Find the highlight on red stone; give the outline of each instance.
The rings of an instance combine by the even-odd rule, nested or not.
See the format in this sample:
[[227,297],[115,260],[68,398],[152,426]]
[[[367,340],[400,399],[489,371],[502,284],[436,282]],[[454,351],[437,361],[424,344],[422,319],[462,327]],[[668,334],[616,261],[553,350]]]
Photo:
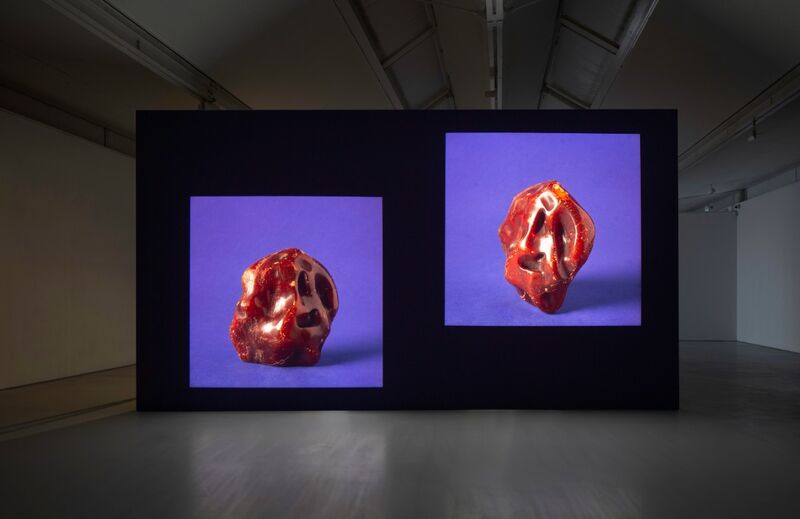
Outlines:
[[506,255],[505,279],[515,287],[522,299],[548,313],[554,313],[561,307],[565,299],[568,287],[591,253],[595,236],[595,226],[590,216],[555,179],[533,185],[520,192],[513,198],[509,211],[498,232],[503,249]]
[[237,302],[230,330],[230,336],[239,357],[242,361],[279,366],[313,366],[319,361],[323,345],[329,333],[339,305],[337,289],[330,272],[318,261],[298,248],[287,248],[266,256],[249,266],[241,276],[242,294]]

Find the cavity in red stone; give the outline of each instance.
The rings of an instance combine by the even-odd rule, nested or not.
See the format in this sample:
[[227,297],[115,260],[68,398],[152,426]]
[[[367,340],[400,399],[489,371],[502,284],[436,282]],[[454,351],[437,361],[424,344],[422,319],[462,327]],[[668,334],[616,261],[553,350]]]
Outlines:
[[240,359],[244,361],[279,366],[311,366],[319,361],[322,347],[338,309],[338,295],[336,287],[330,274],[324,266],[311,256],[296,248],[288,248],[269,255],[257,261],[245,270],[241,278],[242,294],[237,303],[230,329],[230,336]]
[[595,231],[594,223],[589,215],[558,182],[551,180],[530,187],[517,194],[512,201],[509,211],[498,232],[503,249],[506,255],[505,279],[516,288],[522,299],[548,313],[554,313],[562,306],[569,285],[588,258],[593,246]]

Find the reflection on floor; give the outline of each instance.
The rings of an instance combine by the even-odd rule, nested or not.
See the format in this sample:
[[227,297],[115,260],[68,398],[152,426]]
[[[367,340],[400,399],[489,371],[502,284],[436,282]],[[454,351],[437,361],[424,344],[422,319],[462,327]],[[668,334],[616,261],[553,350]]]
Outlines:
[[681,345],[682,408],[681,412],[577,411],[158,413],[130,413],[0,443],[0,496],[7,517],[276,517],[319,518],[364,517],[458,518],[467,517],[600,517],[619,518],[800,517],[800,355],[735,343],[685,343]]

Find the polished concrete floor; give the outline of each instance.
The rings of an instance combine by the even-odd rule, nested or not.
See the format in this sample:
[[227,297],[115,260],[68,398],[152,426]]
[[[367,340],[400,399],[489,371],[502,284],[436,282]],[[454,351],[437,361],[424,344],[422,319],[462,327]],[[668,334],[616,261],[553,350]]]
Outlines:
[[126,414],[0,443],[0,503],[3,517],[82,517],[449,518],[555,517],[662,518],[800,518],[800,355],[736,343],[685,343],[681,345],[682,410],[678,412],[615,412],[501,411],[434,412],[302,412]]

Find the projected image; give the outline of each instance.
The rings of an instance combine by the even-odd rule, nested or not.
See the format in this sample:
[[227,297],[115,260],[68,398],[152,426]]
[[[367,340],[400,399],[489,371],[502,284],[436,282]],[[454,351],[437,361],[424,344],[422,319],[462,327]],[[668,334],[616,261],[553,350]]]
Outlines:
[[382,199],[372,197],[190,197],[190,387],[312,388],[317,387],[382,387]]
[[641,275],[640,162],[639,134],[461,133],[446,134],[445,305],[445,324],[457,326],[637,326],[641,324]]

